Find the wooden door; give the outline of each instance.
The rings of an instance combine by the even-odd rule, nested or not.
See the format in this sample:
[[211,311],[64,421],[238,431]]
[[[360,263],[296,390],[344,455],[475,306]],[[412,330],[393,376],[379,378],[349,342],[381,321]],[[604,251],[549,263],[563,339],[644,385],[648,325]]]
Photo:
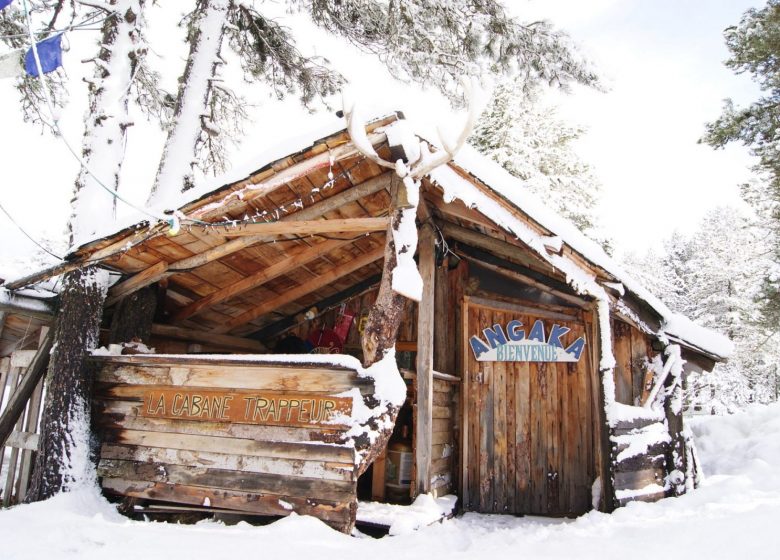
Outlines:
[[591,489],[595,476],[593,403],[589,340],[579,361],[570,363],[514,361],[477,362],[469,344],[470,336],[496,324],[504,325],[515,319],[530,327],[538,318],[548,325],[557,324],[571,329],[565,339],[572,340],[585,334],[584,319],[581,310],[565,314],[476,298],[466,298],[464,302],[464,367],[462,459],[462,496],[465,510],[489,513],[560,515],[578,515],[590,509]]

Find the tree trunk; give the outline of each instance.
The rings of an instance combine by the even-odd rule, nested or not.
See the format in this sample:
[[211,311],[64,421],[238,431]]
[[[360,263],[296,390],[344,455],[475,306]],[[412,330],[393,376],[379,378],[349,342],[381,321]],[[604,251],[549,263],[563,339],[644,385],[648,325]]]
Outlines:
[[230,2],[226,0],[198,0],[189,28],[188,41],[190,48],[185,70],[180,82],[174,114],[173,123],[165,143],[156,178],[147,202],[149,206],[175,207],[178,194],[194,187],[193,167],[205,124],[204,120],[209,118],[209,104],[212,98],[213,82],[221,63],[220,52]]
[[145,343],[149,342],[154,317],[158,302],[157,285],[152,285],[141,289],[129,295],[116,304],[111,323],[108,343],[115,344],[132,341],[135,339]]
[[64,278],[60,308],[54,324],[54,347],[51,354],[46,383],[46,394],[35,466],[26,502],[46,499],[61,491],[70,489],[82,479],[88,471],[89,460],[89,426],[91,378],[86,369],[87,352],[97,346],[103,305],[107,289],[105,272],[93,267],[71,271]]
[[[385,253],[381,281],[376,300],[369,313],[361,340],[364,366],[368,367],[381,360],[387,350],[393,347],[396,341],[404,307],[404,298],[392,290],[392,272],[396,265],[395,245],[393,239],[391,230],[393,223],[388,228],[386,235]],[[396,211],[395,222],[401,211]]]
[[128,99],[135,75],[135,71],[143,52],[142,30],[143,20],[141,12],[145,0],[111,0],[110,4],[117,10],[117,14],[108,16],[104,21],[94,76],[89,81],[89,106],[82,145],[83,156],[89,167],[82,167],[75,182],[71,219],[68,225],[71,243],[75,244],[92,239],[108,216],[115,215],[116,198],[109,191],[118,191],[119,178],[124,158],[126,131],[132,124],[128,109]]

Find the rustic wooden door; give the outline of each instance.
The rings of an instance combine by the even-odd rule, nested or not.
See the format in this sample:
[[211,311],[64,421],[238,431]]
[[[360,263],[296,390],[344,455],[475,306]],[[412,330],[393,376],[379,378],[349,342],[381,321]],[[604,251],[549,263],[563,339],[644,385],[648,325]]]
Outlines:
[[572,329],[565,338],[570,339],[585,335],[584,318],[580,310],[567,314],[475,298],[466,298],[464,302],[464,367],[462,458],[462,496],[465,510],[489,513],[560,515],[577,515],[590,510],[591,488],[595,478],[593,396],[589,340],[579,361],[572,363],[513,361],[477,362],[469,345],[470,335],[481,333],[484,328],[518,319],[525,325],[532,325],[538,319]]

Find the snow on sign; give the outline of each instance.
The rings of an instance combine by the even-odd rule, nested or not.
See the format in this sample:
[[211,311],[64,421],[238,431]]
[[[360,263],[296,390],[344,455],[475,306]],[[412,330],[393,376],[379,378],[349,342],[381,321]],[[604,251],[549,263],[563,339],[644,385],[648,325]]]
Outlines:
[[567,327],[553,324],[547,337],[543,320],[536,320],[527,334],[521,320],[513,319],[504,326],[498,324],[482,329],[482,339],[476,335],[470,336],[470,346],[477,361],[492,361],[507,362],[511,361],[532,362],[578,362],[585,347],[585,337],[579,337],[565,347],[562,338],[571,330]]

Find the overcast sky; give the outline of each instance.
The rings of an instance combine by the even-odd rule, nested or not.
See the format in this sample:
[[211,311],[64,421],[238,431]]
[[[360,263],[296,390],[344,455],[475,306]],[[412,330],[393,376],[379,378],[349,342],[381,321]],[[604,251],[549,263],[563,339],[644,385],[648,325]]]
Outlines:
[[[721,64],[727,55],[721,30],[737,21],[745,9],[764,3],[742,0],[515,0],[507,3],[512,11],[527,19],[548,18],[569,31],[603,76],[608,89],[606,93],[578,89],[559,100],[562,114],[589,129],[578,150],[594,167],[604,186],[601,211],[607,233],[614,237],[619,250],[643,250],[677,229],[690,232],[705,211],[716,204],[737,204],[737,185],[748,177],[749,158],[739,146],[716,152],[697,143],[706,121],[717,118],[724,97],[747,103],[758,94],[748,77],[736,77]],[[51,239],[61,235],[65,226],[77,166],[61,142],[22,122],[11,80],[0,80],[0,160],[3,169],[0,202],[34,237]],[[287,22],[306,35],[303,47],[329,57],[351,82],[352,94],[369,107],[402,108],[410,118],[431,123],[451,120],[451,111],[437,94],[395,82],[371,57],[359,54],[304,22]],[[254,86],[243,91],[255,106],[255,122],[247,126],[244,144],[233,152],[234,163],[248,160],[282,138],[296,135],[299,130],[334,119],[326,110],[310,116],[293,101],[274,103],[266,88]],[[140,203],[146,198],[164,137],[151,124],[138,120],[131,130],[123,179],[125,195]],[[71,37],[72,50],[65,55],[65,66],[72,79],[71,103],[61,118],[67,141],[79,147],[83,123],[85,90],[79,78],[85,67],[78,61],[89,56],[88,32]],[[150,36],[171,88],[186,54],[176,26],[177,14],[157,7],[150,14]],[[1,257],[24,254],[33,246],[0,214]]]

